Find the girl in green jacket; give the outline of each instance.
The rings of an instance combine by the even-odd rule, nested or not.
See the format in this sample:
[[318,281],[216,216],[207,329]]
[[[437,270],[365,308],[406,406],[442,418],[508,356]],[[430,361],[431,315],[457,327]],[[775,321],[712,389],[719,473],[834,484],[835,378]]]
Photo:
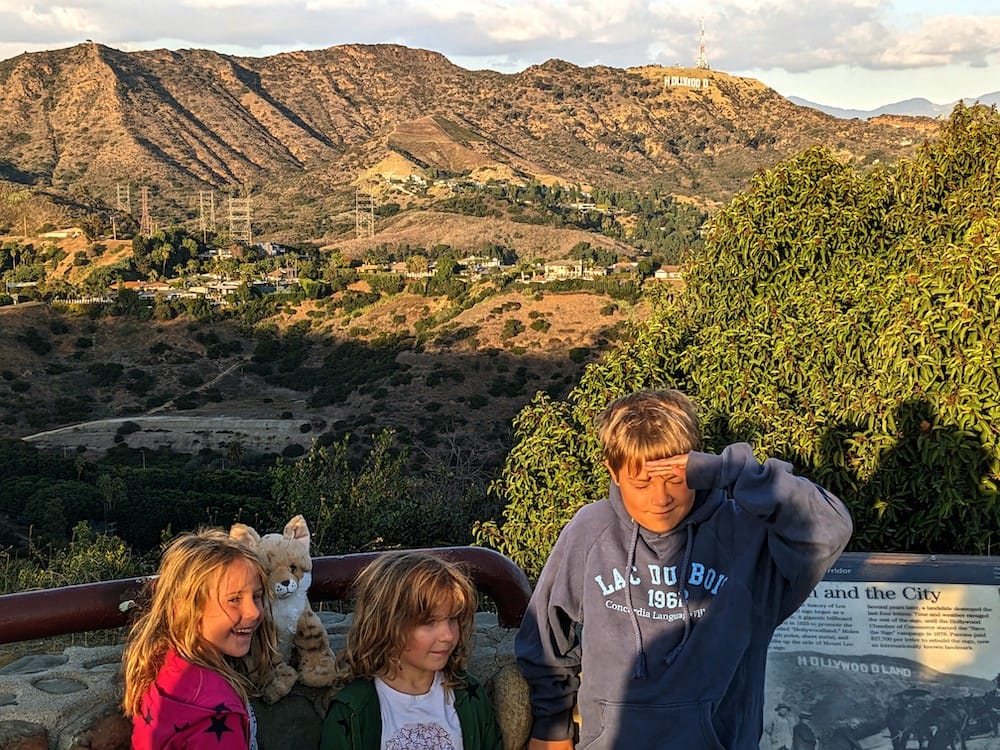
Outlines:
[[334,695],[324,722],[321,750],[502,750],[502,737],[487,694],[466,672],[476,605],[475,589],[459,567],[431,554],[405,551],[382,554],[359,575],[355,583],[356,604],[345,647],[338,656],[340,691]]

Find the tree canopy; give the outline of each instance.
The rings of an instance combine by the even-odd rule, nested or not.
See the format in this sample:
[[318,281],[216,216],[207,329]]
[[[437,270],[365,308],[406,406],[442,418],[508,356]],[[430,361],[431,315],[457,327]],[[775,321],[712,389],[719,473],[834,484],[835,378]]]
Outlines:
[[687,259],[683,291],[656,295],[653,315],[601,363],[592,365],[564,402],[540,394],[516,419],[515,444],[493,489],[506,505],[501,524],[479,524],[476,540],[502,550],[535,576],[561,528],[581,505],[606,496],[608,476],[601,464],[592,420],[609,399],[640,388],[676,386],[699,402],[708,451],[740,439],[752,443],[760,456],[778,456],[846,500],[855,518],[854,550],[983,554],[996,545],[1000,519],[996,490],[1000,476],[1000,393],[997,348],[1000,337],[1000,119],[994,108],[957,106],[938,138],[895,167],[863,171],[816,147],[765,172],[709,222],[704,243]]

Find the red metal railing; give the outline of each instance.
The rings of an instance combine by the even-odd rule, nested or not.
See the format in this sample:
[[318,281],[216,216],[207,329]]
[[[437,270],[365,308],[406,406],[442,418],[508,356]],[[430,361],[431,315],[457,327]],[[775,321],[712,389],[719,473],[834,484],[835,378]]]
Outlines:
[[[128,624],[128,614],[122,604],[136,598],[148,578],[135,578],[18,593],[0,596],[0,644],[65,634],[119,627]],[[526,574],[510,559],[492,550],[473,547],[446,547],[421,550],[464,565],[477,589],[492,598],[497,607],[499,624],[508,628],[517,628],[526,609],[531,590]],[[310,599],[315,602],[348,599],[355,576],[370,562],[382,553],[374,552],[314,558],[313,579],[309,592]]]

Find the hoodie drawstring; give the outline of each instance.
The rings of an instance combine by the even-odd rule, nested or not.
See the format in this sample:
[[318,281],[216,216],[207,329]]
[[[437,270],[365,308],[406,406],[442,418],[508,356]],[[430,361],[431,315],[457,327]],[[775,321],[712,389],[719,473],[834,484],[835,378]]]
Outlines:
[[680,641],[665,658],[665,665],[669,667],[680,653],[689,637],[691,629],[691,617],[686,588],[688,569],[690,564],[691,552],[693,545],[693,524],[686,524],[686,539],[684,557],[679,579],[681,600],[683,609],[684,631]]
[[[634,609],[632,597],[632,584],[626,585],[628,607],[630,615],[630,619],[634,635],[636,658],[633,679],[646,679],[647,672],[641,634]],[[632,525],[632,532],[626,568],[626,576],[630,579],[632,575],[639,532],[639,524],[633,520]]]

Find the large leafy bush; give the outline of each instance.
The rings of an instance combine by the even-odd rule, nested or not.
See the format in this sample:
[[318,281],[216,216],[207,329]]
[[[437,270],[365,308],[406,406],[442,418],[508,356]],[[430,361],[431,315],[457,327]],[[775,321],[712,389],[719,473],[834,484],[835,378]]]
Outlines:
[[676,298],[659,294],[652,317],[601,364],[593,365],[564,403],[540,395],[516,420],[516,443],[494,490],[506,505],[502,524],[479,524],[476,539],[504,551],[533,575],[538,573],[561,527],[582,504],[605,496],[607,476],[600,463],[591,420],[609,399],[641,387],[678,386],[701,403],[708,450],[717,450],[733,440],[749,440],[762,455],[781,456],[846,500],[856,517],[855,550],[984,553],[997,544],[1000,522],[996,485],[1000,479],[1000,388],[997,350],[1000,334],[1000,118],[995,109],[957,107],[936,140],[896,167],[862,173],[818,147],[755,177],[751,185],[711,221],[704,245],[687,261],[686,286]]

